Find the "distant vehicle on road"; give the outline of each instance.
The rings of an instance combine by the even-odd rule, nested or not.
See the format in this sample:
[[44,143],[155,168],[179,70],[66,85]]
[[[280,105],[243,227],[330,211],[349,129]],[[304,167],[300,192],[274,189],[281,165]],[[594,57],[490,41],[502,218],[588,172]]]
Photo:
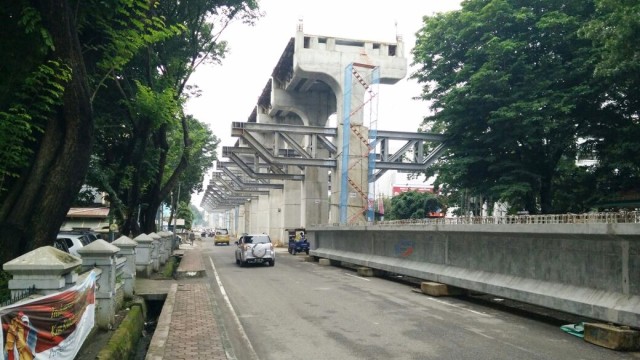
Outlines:
[[222,244],[229,245],[230,241],[230,236],[227,229],[221,228],[220,229],[216,229],[214,237],[214,243],[215,245]]
[[275,262],[275,252],[269,236],[266,234],[244,234],[234,243],[238,246],[235,251],[235,260],[237,265],[244,266],[250,263],[268,264],[270,266],[274,266]]
[[304,234],[302,234],[298,241],[294,238],[290,238],[289,240],[288,247],[288,252],[293,255],[304,252],[308,255],[309,253],[309,243],[306,238]]

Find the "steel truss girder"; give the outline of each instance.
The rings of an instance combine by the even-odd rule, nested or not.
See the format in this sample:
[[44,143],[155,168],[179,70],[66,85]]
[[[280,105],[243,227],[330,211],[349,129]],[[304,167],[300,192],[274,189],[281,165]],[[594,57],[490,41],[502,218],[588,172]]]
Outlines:
[[255,190],[239,189],[235,188],[233,185],[223,178],[219,176],[219,178],[211,180],[210,184],[214,184],[219,187],[223,187],[233,195],[245,197],[250,196],[253,194],[262,195],[268,195],[270,191],[266,190],[262,190],[254,189]]
[[[280,157],[275,155],[262,144],[248,131],[243,131],[242,139],[254,150],[254,152],[268,163],[278,166],[313,166],[320,167],[335,168],[337,164],[335,159],[318,159],[299,157]],[[298,144],[299,149],[303,147]],[[237,147],[232,149],[238,149]],[[289,139],[293,141],[290,137]]]
[[208,187],[207,194],[206,198],[208,198],[216,202],[234,202],[242,201],[242,202],[246,201],[247,197],[251,197],[253,195],[245,196],[230,196],[227,194],[223,194],[219,189],[212,187]]
[[241,137],[244,130],[249,130],[251,131],[272,133],[279,132],[297,135],[320,135],[330,137],[337,137],[337,129],[324,127],[299,125],[281,124],[253,123],[245,122],[232,122],[232,136],[237,137]]
[[[232,135],[242,138],[249,146],[225,149],[226,154],[243,154],[261,158],[268,163],[277,166],[310,166],[334,168],[337,163],[333,157],[318,160],[314,151],[310,155],[301,144],[296,143],[292,135],[300,135],[317,136],[315,143],[329,150],[330,156],[336,153],[337,149],[326,137],[337,137],[337,129],[321,127],[281,124],[247,123],[233,122],[232,127]],[[427,133],[418,133],[378,130],[369,130],[369,138],[376,138],[372,146],[380,144],[380,153],[376,155],[374,180],[378,180],[387,170],[397,170],[401,172],[412,172],[421,171],[435,162],[445,149],[444,143],[440,144],[425,157],[422,151],[424,142],[442,142],[446,139],[443,134]],[[273,133],[281,137],[292,149],[284,150],[273,146],[274,152],[271,151],[256,139],[252,132]],[[407,141],[399,150],[391,155],[388,150],[388,144],[392,141]],[[402,162],[402,156],[412,150],[416,150],[411,162]]]
[[246,174],[252,178],[257,179],[263,179],[270,180],[268,179],[282,180],[303,181],[305,176],[301,174],[271,173],[260,173],[255,171],[247,164],[235,153],[236,152],[231,151],[227,153],[227,157],[235,163],[238,168],[239,168]]
[[274,184],[258,182],[245,182],[236,174],[232,172],[231,168],[235,164],[231,162],[218,162],[218,168],[237,185],[242,189],[246,190],[250,190],[275,189],[283,189],[285,185],[281,184]]

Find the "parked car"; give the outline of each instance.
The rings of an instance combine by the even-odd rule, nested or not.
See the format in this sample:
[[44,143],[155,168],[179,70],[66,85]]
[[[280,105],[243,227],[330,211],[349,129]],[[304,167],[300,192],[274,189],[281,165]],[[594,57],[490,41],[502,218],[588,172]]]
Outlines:
[[54,240],[53,247],[59,250],[63,251],[67,253],[70,253],[69,248],[69,244],[68,240],[70,239],[60,238],[58,238]]
[[[77,257],[81,257],[77,250],[81,249],[84,245],[80,235],[69,235],[59,234],[55,242],[54,241],[54,246],[64,251],[66,246],[66,252]],[[64,243],[64,246],[56,246],[56,243]]]
[[216,229],[214,237],[214,245],[222,244],[229,245],[230,241],[230,236],[227,229],[219,228],[221,229]]
[[275,254],[274,247],[269,236],[266,234],[243,234],[235,243],[237,246],[235,252],[235,260],[237,265],[244,266],[250,263],[268,264],[270,266],[274,266],[275,262]]
[[90,231],[82,230],[63,230],[58,233],[56,241],[54,241],[54,247],[67,252],[75,256],[80,257],[78,250],[94,241],[98,238],[96,234]]

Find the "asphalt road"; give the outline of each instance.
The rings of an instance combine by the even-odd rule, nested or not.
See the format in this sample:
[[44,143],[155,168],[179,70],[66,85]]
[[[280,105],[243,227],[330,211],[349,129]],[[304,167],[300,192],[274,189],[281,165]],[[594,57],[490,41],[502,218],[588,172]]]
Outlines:
[[209,268],[208,273],[228,338],[237,359],[287,360],[316,359],[366,359],[513,360],[581,359],[586,360],[621,359],[640,359],[640,353],[615,352],[585,342],[581,339],[565,333],[556,324],[525,313],[512,313],[464,298],[435,298],[414,292],[410,285],[379,278],[361,278],[352,270],[303,261],[304,255],[290,255],[283,249],[279,249],[274,267],[256,265],[242,268],[234,263],[234,246],[217,246],[203,241],[203,256]]

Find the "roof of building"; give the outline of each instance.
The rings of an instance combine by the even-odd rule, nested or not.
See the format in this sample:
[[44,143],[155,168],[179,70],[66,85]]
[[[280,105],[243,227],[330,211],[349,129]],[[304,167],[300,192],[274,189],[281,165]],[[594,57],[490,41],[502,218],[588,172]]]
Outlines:
[[109,207],[94,207],[92,208],[70,208],[67,214],[67,218],[107,218],[109,214]]

